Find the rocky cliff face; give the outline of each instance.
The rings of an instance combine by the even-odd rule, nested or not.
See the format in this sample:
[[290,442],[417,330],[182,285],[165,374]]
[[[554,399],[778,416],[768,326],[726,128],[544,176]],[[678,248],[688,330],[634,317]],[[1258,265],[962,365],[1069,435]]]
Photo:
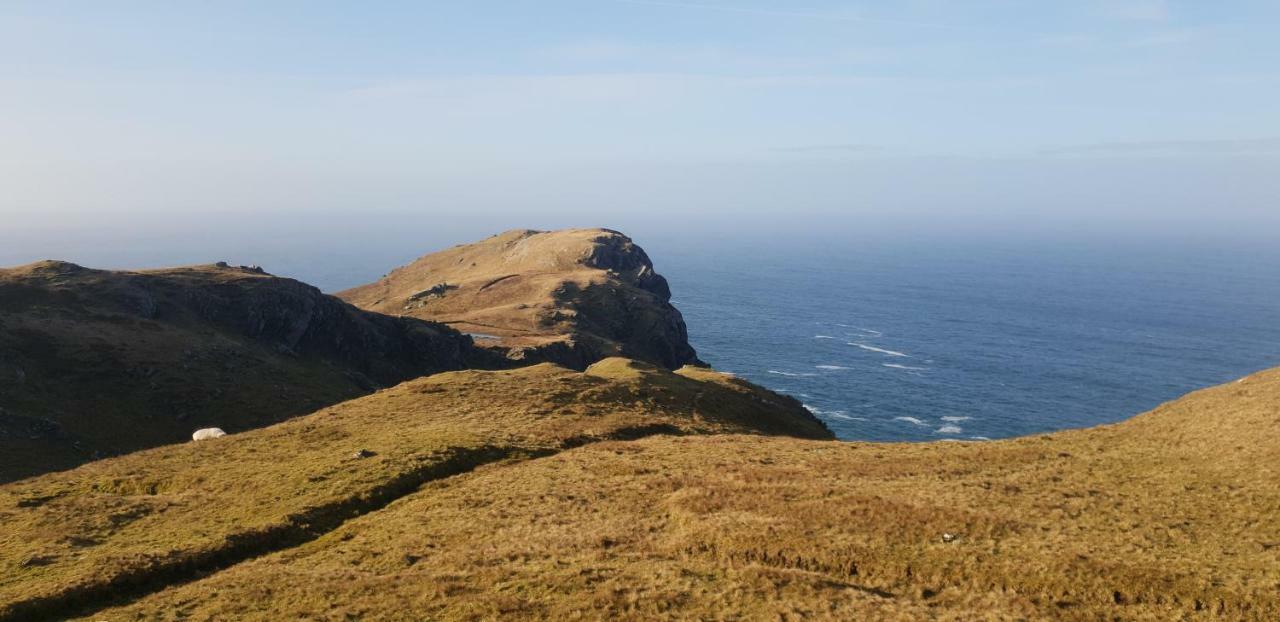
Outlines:
[[700,364],[688,338],[683,318],[670,303],[671,292],[667,280],[655,272],[648,255],[626,235],[606,229],[576,229],[550,232],[518,230],[424,256],[376,282],[337,294],[360,308],[438,321],[475,335],[478,344],[523,362],[555,362],[578,370],[609,356],[626,356],[673,369],[686,364]]
[[258,269],[215,265],[141,272],[102,272],[63,262],[42,262],[0,272],[0,481],[53,469],[65,468],[93,458],[186,439],[196,427],[217,426],[231,431],[263,426],[414,377],[439,371],[497,364],[500,360],[474,347],[470,338],[442,325],[406,317],[392,317],[360,310],[301,282],[271,276]]

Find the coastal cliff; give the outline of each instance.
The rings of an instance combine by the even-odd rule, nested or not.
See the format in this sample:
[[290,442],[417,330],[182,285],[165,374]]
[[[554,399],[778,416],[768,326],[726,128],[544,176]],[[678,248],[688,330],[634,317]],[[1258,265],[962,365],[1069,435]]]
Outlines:
[[92,459],[185,440],[196,428],[219,425],[232,432],[264,426],[409,379],[438,371],[499,364],[495,357],[474,348],[471,339],[441,324],[362,311],[308,285],[249,268],[221,264],[136,272],[96,270],[65,262],[47,261],[0,271],[0,481],[72,466]]
[[[49,261],[0,272],[0,447],[15,468],[37,472],[84,463],[82,442],[121,451],[161,445],[0,486],[0,620],[129,619],[615,619],[1276,620],[1280,613],[1280,454],[1280,368],[1185,396],[1120,424],[985,442],[885,443],[841,442],[797,400],[698,364],[663,280],[631,240],[605,229],[546,233],[519,231],[437,253],[343,296],[405,317],[365,311],[297,282],[226,264],[140,272],[110,272]],[[195,442],[172,442],[203,424],[226,426],[232,434]],[[454,329],[429,317],[470,332],[487,329],[484,348]],[[606,355],[612,351],[647,352],[651,361]],[[571,365],[533,362],[569,353]]]
[[336,294],[360,308],[441,322],[474,336],[479,346],[491,349],[519,362],[552,362],[578,370],[610,356],[623,356],[674,369],[687,364],[699,364],[680,312],[670,303],[671,293],[666,279],[656,272],[647,254],[626,235],[606,229],[573,229],[549,232],[513,230],[473,243],[426,255],[372,283]]

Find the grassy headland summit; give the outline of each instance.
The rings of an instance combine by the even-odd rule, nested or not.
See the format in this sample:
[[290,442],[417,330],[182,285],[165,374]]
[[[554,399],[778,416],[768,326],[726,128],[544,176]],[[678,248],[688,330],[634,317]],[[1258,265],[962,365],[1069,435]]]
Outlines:
[[367,310],[407,316],[444,323],[474,336],[478,345],[496,350],[520,362],[554,362],[577,370],[608,356],[628,356],[673,369],[698,362],[681,315],[670,303],[671,293],[666,279],[656,273],[647,254],[629,238],[615,231],[600,229],[573,229],[551,232],[515,230],[425,256],[396,269],[379,281],[338,293],[338,297]]
[[[1280,610],[1280,370],[1265,371],[1184,397],[1120,424],[998,441],[891,444],[840,442],[796,401],[699,364],[663,280],[629,238],[607,230],[552,232],[513,232],[425,257],[379,281],[332,298],[298,282],[223,265],[121,274],[49,262],[0,271],[0,446],[8,479],[0,493],[0,620],[457,620],[511,619],[1276,620]],[[197,427],[218,425],[231,435],[183,443]],[[122,455],[92,461],[88,449]]]

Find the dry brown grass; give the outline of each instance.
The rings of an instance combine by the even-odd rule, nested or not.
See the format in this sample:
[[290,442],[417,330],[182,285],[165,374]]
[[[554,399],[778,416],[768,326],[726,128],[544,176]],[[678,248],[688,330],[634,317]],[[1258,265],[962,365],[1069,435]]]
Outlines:
[[104,620],[449,619],[881,619],[1276,620],[1280,612],[1280,369],[1194,394],[1119,425],[990,443],[880,444],[826,442],[752,436],[674,437],[599,443],[536,460],[498,464],[432,483],[376,513],[351,521],[320,539],[93,616]]
[[[632,438],[654,433],[762,432],[828,439],[830,433],[792,400],[704,370],[690,370],[684,376],[626,360],[610,359],[579,373],[548,365],[501,372],[453,372],[423,378],[269,428],[204,442],[164,447],[0,487],[0,617],[47,616],[137,590],[144,591],[316,537],[357,514],[375,510],[426,482],[496,461],[522,459],[608,438]],[[372,457],[356,457],[358,450],[371,451]]]
[[[625,236],[605,229],[571,229],[549,232],[513,230],[480,241],[429,254],[390,272],[381,280],[336,294],[359,307],[387,314],[399,314],[446,323],[461,331],[495,337],[477,339],[477,345],[495,348],[521,360],[557,362],[578,369],[606,356],[624,356],[674,368],[697,361],[679,312],[671,306],[665,280],[653,273],[646,255]],[[423,294],[436,286],[442,286],[437,295]]]
[[[544,318],[556,310],[555,291],[565,281],[584,286],[607,279],[605,272],[581,265],[582,256],[600,231],[584,229],[560,232],[554,237],[523,230],[510,231],[473,244],[460,245],[424,256],[408,265],[395,269],[382,280],[338,293],[341,297],[363,308],[391,314],[403,314],[447,322],[462,330],[499,336],[514,345],[534,345],[565,339],[566,335],[545,323]],[[413,295],[442,282],[457,288],[440,297],[411,300]]]

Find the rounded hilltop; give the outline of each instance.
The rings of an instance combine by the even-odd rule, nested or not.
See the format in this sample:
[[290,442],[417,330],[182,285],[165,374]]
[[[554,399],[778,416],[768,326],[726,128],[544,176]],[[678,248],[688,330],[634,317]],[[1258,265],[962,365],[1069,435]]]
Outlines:
[[701,364],[689,343],[682,315],[670,303],[670,287],[642,248],[621,232],[600,228],[541,231],[526,229],[510,230],[485,239],[425,255],[376,281],[336,294],[354,305],[373,311],[439,321],[472,335],[480,346],[497,350],[512,359],[530,362],[548,361],[579,369],[608,356],[626,356],[673,369],[686,364]]
[[1229,384],[1199,391],[1120,424],[996,441],[882,444],[836,442],[797,402],[705,368],[668,369],[610,357],[578,373],[548,363],[501,371],[462,370],[434,374],[260,430],[154,449],[0,487],[0,620],[129,619],[326,619],[336,611],[361,619],[787,619],[854,620],[1280,620],[1280,526],[1273,520],[1280,497],[1274,465],[1280,463],[1280,370],[1264,371]]

